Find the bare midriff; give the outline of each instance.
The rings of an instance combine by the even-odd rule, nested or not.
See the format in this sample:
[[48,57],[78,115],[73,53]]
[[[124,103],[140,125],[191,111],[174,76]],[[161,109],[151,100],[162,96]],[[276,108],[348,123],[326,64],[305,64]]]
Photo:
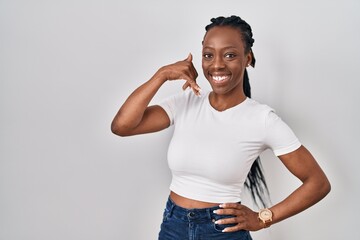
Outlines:
[[219,203],[214,203],[204,202],[187,198],[186,198],[175,193],[171,191],[170,193],[170,197],[173,202],[177,205],[183,208],[189,209],[200,208],[210,208],[215,206],[219,206]]

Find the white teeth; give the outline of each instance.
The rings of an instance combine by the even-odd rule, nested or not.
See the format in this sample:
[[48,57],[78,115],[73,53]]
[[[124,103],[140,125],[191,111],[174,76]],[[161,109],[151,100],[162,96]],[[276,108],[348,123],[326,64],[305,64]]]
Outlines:
[[228,77],[226,76],[212,76],[212,78],[216,81],[222,81],[226,79]]

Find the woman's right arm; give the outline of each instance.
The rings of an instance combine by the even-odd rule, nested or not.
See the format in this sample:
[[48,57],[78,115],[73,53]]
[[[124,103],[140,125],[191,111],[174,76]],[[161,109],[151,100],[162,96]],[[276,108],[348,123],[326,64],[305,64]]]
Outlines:
[[190,86],[196,94],[199,94],[200,88],[196,83],[197,73],[192,63],[192,56],[190,53],[189,56],[184,60],[160,68],[151,79],[140,86],[130,95],[121,107],[114,118],[111,125],[111,131],[115,134],[121,136],[127,136],[146,133],[154,132],[162,130],[166,128],[170,125],[170,121],[165,111],[159,106],[148,106],[155,94],[166,81],[171,80],[184,79],[186,82],[183,87],[184,89]]

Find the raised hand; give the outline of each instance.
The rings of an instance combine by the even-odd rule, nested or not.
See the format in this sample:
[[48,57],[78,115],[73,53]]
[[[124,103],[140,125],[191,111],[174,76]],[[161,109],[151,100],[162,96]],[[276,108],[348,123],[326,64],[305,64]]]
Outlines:
[[190,53],[187,58],[183,60],[160,68],[156,74],[160,76],[166,80],[179,80],[181,79],[186,81],[183,87],[184,90],[190,86],[196,95],[200,95],[201,89],[196,82],[196,78],[198,77],[198,74],[192,62],[192,56]]

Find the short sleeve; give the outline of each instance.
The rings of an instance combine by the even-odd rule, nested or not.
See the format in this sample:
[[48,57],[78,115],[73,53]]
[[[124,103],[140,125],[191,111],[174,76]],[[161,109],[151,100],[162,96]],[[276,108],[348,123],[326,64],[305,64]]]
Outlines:
[[266,130],[265,143],[274,153],[277,156],[283,155],[291,152],[296,150],[302,145],[294,133],[290,128],[274,111],[269,111],[266,121]]
[[170,120],[170,125],[173,125],[176,115],[177,110],[179,105],[182,101],[182,96],[183,98],[184,93],[179,93],[166,98],[158,103],[159,106],[162,107],[167,114]]

